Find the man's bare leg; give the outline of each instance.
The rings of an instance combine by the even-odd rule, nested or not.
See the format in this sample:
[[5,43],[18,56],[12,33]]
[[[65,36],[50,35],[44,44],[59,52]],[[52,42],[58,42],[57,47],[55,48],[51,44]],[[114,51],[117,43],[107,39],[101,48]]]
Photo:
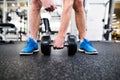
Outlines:
[[[39,50],[39,48],[36,39],[37,41],[37,36],[39,28],[40,22],[40,10],[42,6],[42,4],[46,4],[44,3],[42,3],[41,0],[32,0],[32,3],[30,17],[30,37],[27,42],[26,46],[21,50],[20,55],[27,55],[35,53],[33,52],[38,52]],[[52,5],[51,3],[47,5],[48,7],[48,9],[45,5],[45,7],[47,10],[48,11],[53,11],[54,9],[54,5]],[[47,0],[48,2],[50,1],[48,0]]]
[[41,1],[37,0],[32,0],[31,10],[30,17],[30,37],[36,40],[37,40],[37,36],[40,23],[40,10],[42,6],[42,5]]
[[79,51],[81,51],[87,54],[97,54],[98,53],[96,49],[93,47],[92,43],[90,43],[90,40],[89,42],[86,38],[85,40],[86,32],[86,24],[85,20],[86,22],[85,18],[85,14],[83,6],[83,0],[74,0],[73,6],[75,13],[76,24],[79,32],[80,43],[79,46]]
[[86,34],[86,24],[85,20],[86,22],[85,18],[85,14],[83,4],[83,0],[74,0],[73,9],[74,7],[75,15],[76,25],[78,29],[79,35],[80,40],[81,39],[85,38]]
[[36,40],[37,40],[37,36],[40,23],[41,14],[40,11],[41,7],[44,6],[44,8],[48,10],[49,11],[53,11],[56,7],[54,3],[50,0],[40,0],[42,1],[38,0],[32,0],[31,12],[30,17],[30,37]]
[[64,46],[64,42],[67,29],[70,21],[72,10],[73,1],[71,0],[63,0],[63,9],[61,21],[60,28],[58,34],[55,39],[54,42],[54,47],[59,48],[63,48]]

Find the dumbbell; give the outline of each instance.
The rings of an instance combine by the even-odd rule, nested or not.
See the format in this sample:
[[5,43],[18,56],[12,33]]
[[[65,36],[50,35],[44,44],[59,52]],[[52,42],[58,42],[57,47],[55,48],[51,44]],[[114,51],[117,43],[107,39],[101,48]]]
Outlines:
[[[77,45],[76,36],[72,35],[68,35],[67,40],[66,42],[65,40],[64,47],[67,47],[69,57],[70,56],[75,55],[75,54],[77,51]],[[52,41],[50,36],[48,35],[44,36],[41,38],[41,52],[45,55],[50,55],[51,51],[51,47],[53,46],[53,41]]]

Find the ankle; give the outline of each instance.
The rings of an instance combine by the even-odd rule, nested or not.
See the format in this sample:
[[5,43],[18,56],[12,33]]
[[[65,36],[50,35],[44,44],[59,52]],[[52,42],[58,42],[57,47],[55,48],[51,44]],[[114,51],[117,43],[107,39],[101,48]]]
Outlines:
[[78,41],[80,41],[81,44],[84,40],[84,38],[82,38]]
[[37,43],[37,40],[31,37],[29,38],[33,39],[33,41]]
[[33,39],[35,43],[36,42],[37,44],[37,40]]

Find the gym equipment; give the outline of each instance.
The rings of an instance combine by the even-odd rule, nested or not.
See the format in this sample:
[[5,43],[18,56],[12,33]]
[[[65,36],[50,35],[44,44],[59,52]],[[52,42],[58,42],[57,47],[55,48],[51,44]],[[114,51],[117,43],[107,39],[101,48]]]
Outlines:
[[[50,35],[50,31],[49,27],[50,29],[49,25],[49,21],[46,19],[44,20],[45,28],[45,34],[46,35],[42,36],[41,41],[41,52],[45,55],[50,55],[51,51],[51,47],[53,46],[53,39],[52,41]],[[65,47],[67,47],[68,51],[68,55],[71,56],[69,55],[74,55],[77,51],[77,42],[76,38],[77,40],[76,36],[72,35],[69,34],[67,38],[67,41],[65,41],[64,46]],[[54,48],[54,47],[52,48],[57,49],[59,48]]]
[[[103,39],[105,39],[107,41],[111,40],[111,34],[114,28],[112,26],[112,18],[114,17],[112,17],[114,9],[114,1],[112,0],[108,0],[105,4],[105,8],[104,19],[101,21],[104,23],[103,30]],[[106,20],[106,14],[108,14],[108,18]],[[109,8],[107,12],[106,13],[107,7]],[[107,23],[104,22],[108,21],[107,22]]]
[[0,23],[3,23],[2,19],[3,21],[3,17],[2,12],[3,14],[1,7],[0,9]]
[[[47,33],[51,34],[55,34],[59,32],[57,31],[52,31],[50,27],[49,19],[47,18],[42,18],[40,21],[40,25],[44,24],[44,27],[40,27],[39,29],[38,40],[37,40],[39,43],[40,39],[39,41],[40,37],[40,32],[42,34],[47,32],[48,29],[49,32]],[[44,28],[46,29],[43,29]]]
[[113,30],[112,26],[111,28],[107,28],[109,27],[109,25],[105,25],[104,28],[104,34],[103,35],[104,39],[108,41],[109,40],[109,36],[110,34]]
[[22,41],[22,34],[26,35],[27,34],[25,25],[27,20],[27,13],[26,15],[25,11],[26,10],[22,11],[20,9],[19,7],[16,11],[16,13],[18,16],[19,18],[20,16],[20,23],[22,24],[23,22],[24,26],[22,27],[21,25],[20,30],[18,33],[20,34],[20,41]]
[[43,23],[45,27],[45,32],[42,28],[42,26],[39,31],[39,32],[44,33],[48,30],[49,32],[49,34],[54,34],[59,32],[57,31],[52,31],[50,27],[50,24],[48,18],[42,18],[41,21],[42,21],[41,25]]
[[[53,42],[50,37],[49,35],[45,35],[47,36],[43,36],[41,39],[41,52],[45,55],[50,55],[51,51],[51,47],[53,46]],[[67,47],[68,51],[68,55],[71,56],[69,55],[74,55],[77,51],[77,46],[76,37],[73,35],[68,35],[67,40],[66,42],[65,40],[64,47]],[[60,49],[58,48],[53,48],[56,49]]]
[[[16,28],[14,24],[8,23],[3,23],[1,24],[0,25],[0,31],[1,35],[0,39],[0,43],[13,43],[13,41],[9,40],[6,38],[6,34],[11,33],[17,34],[16,33]],[[10,31],[7,29],[11,28],[15,30]]]
[[6,21],[9,22],[12,20],[12,19],[10,15],[11,12],[7,12],[6,15]]

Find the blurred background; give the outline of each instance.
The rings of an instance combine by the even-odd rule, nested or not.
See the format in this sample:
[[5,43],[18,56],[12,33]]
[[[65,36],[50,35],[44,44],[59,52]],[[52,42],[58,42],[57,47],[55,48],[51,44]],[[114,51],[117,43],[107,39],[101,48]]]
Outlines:
[[[120,0],[84,0],[84,5],[86,16],[87,36],[86,36],[89,40],[94,41],[120,41]],[[0,0],[0,24],[4,24],[9,23],[13,24],[16,26],[13,28],[9,27],[5,28],[1,25],[0,26],[1,30],[0,34],[1,38],[1,40],[5,38],[2,38],[4,37],[9,40],[22,41],[26,41],[29,33],[29,15],[30,11],[31,0]],[[41,13],[42,18],[48,18],[50,23],[50,26],[51,30],[56,31],[60,30],[59,29],[61,17],[62,7],[62,0],[54,0],[57,6],[57,8],[54,12],[50,12],[50,13],[45,11],[44,8],[41,10],[42,14]],[[78,33],[75,32],[77,31],[74,19],[74,10],[71,16],[72,16],[67,33],[71,33],[76,35],[77,37]],[[41,22],[38,36],[42,35],[42,33],[45,29],[43,23]],[[5,36],[3,36],[3,32],[5,32],[4,35]],[[13,32],[14,34],[11,33]]]

